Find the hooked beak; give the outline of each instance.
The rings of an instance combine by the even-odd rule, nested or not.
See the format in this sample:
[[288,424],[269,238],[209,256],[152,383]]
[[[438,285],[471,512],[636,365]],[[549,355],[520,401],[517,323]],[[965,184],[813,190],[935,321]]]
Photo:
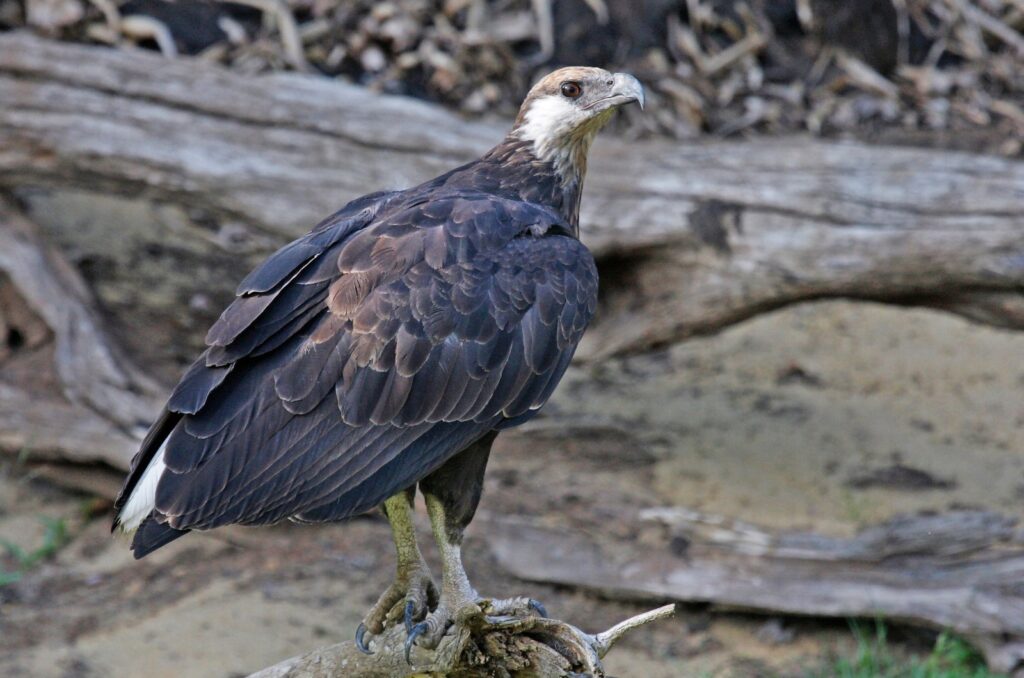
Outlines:
[[627,104],[633,102],[638,103],[642,111],[644,104],[644,95],[643,88],[638,79],[631,75],[623,73],[615,73],[612,88],[609,95],[592,103],[588,108],[595,108],[602,110]]

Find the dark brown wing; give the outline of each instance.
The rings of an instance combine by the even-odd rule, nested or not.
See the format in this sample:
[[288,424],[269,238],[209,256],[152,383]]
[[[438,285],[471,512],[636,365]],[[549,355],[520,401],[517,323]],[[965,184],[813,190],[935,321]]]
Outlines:
[[[210,352],[222,353],[223,347],[253,325],[259,316],[265,313],[267,319],[279,319],[291,317],[295,312],[282,299],[274,310],[269,309],[285,289],[288,279],[322,253],[370,223],[377,214],[396,194],[377,193],[355,200],[321,223],[309,234],[283,247],[242,281],[236,291],[238,296],[207,335],[207,343],[212,346],[186,372],[173,392],[162,414],[154,424],[131,462],[130,471],[114,504],[115,510],[120,510],[128,500],[145,471],[171,432],[184,415],[195,414],[201,410],[212,393],[219,388],[235,366],[235,362],[226,359],[220,366],[215,364],[217,356],[210,358]],[[319,290],[303,285],[300,290],[310,293],[311,302]],[[260,328],[254,327],[247,340],[251,343]]]
[[555,214],[537,206],[481,194],[447,194],[392,209],[356,233],[328,243],[312,255],[294,243],[276,256],[294,257],[255,289],[251,283],[211,330],[205,362],[187,373],[168,406],[182,415],[168,437],[164,458],[167,468],[157,487],[155,522],[180,531],[232,523],[267,523],[291,516],[306,520],[336,520],[364,511],[420,479],[488,430],[529,417],[545,402],[563,374],[596,305],[596,271],[591,256]]

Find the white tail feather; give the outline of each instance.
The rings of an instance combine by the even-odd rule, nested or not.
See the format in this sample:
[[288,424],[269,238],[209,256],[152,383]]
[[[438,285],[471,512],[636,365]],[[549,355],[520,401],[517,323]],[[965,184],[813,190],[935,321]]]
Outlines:
[[134,532],[155,507],[155,500],[157,485],[166,467],[164,460],[165,442],[150,462],[126,503],[120,512],[118,519],[122,530],[126,532]]

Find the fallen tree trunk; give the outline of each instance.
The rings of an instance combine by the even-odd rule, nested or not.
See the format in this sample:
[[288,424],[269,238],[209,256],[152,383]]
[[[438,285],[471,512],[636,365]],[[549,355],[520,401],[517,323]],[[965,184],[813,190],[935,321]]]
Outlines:
[[[604,138],[594,152],[583,210],[584,238],[601,260],[604,306],[579,355],[586,357],[638,351],[724,326],[795,301],[827,297],[849,297],[931,305],[1004,326],[1024,327],[1024,199],[1024,165],[1009,160],[958,153],[793,139],[684,144]],[[189,250],[198,262],[222,273],[204,292],[219,302],[236,282],[235,268],[222,266],[225,257],[241,272],[272,246],[298,234],[349,199],[372,190],[413,184],[480,153],[504,134],[501,127],[467,122],[425,103],[374,94],[330,80],[292,74],[244,76],[196,61],[166,60],[155,55],[49,42],[23,34],[0,35],[0,187],[16,189],[32,203],[30,187],[57,187],[137,197],[181,208],[173,226],[134,234],[129,249]],[[178,309],[197,294],[194,267],[169,273]],[[129,282],[117,278],[110,304],[130,296],[144,314],[147,299],[123,288]],[[116,239],[124,224],[96,224],[88,238]],[[83,234],[59,233],[57,240],[80,243]],[[205,252],[194,251],[199,237],[212,246]]]
[[806,533],[776,534],[742,522],[676,507],[643,511],[636,519],[659,527],[661,533],[638,544],[596,539],[579,533],[508,521],[488,522],[489,541],[500,565],[520,579],[585,587],[611,596],[705,602],[736,608],[788,614],[839,617],[885,618],[951,630],[976,640],[994,669],[1011,672],[1024,662],[1024,595],[1019,585],[1024,575],[1024,543],[1013,519],[981,511],[955,511],[944,514],[898,518],[845,539]]

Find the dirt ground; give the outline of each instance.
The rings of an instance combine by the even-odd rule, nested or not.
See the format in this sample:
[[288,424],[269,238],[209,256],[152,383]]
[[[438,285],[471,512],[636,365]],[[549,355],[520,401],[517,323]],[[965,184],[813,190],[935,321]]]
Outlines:
[[[839,301],[801,305],[766,315],[712,337],[689,341],[658,354],[573,369],[542,419],[499,440],[489,471],[479,520],[469,531],[466,555],[469,572],[480,591],[497,596],[526,593],[545,602],[551,614],[597,631],[652,604],[607,600],[583,592],[508,579],[494,566],[484,528],[488,516],[511,513],[585,529],[628,530],[617,518],[625,506],[683,505],[768,526],[845,534],[898,513],[961,506],[984,507],[1019,517],[1024,485],[1023,335],[971,324],[941,313]],[[240,676],[308,649],[350,637],[362,614],[388,582],[393,565],[387,525],[373,516],[334,526],[227,529],[180,540],[141,562],[133,561],[124,540],[109,537],[107,511],[88,495],[58,489],[8,460],[0,472],[0,537],[31,550],[43,542],[42,516],[65,519],[72,540],[52,559],[34,567],[17,583],[0,588],[0,676]],[[693,606],[679,618],[639,633],[612,651],[606,666],[617,676],[796,676],[829,654],[848,652],[853,642],[843,620],[792,620],[724,612]],[[928,643],[927,633],[906,632],[903,649],[914,652]]]

